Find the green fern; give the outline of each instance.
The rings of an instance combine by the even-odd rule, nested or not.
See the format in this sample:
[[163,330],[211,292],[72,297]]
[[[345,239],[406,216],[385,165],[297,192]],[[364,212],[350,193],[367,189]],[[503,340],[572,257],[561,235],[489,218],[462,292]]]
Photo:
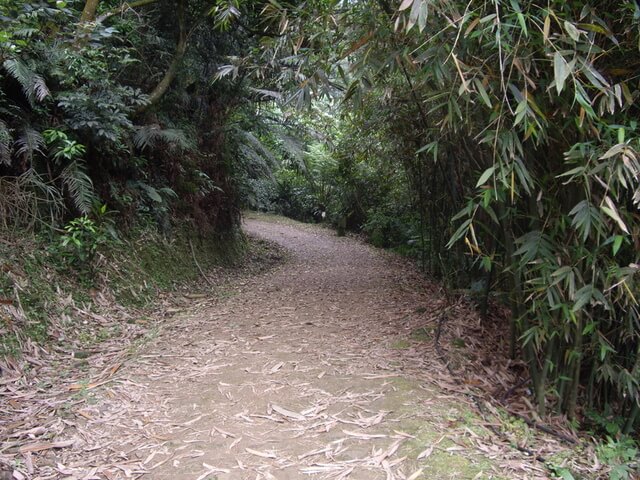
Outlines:
[[237,130],[241,137],[241,140],[245,147],[248,147],[260,157],[264,159],[270,167],[275,167],[277,163],[276,159],[272,152],[266,147],[265,147],[261,141],[250,132],[243,130]]
[[20,136],[15,140],[15,154],[19,157],[31,162],[35,153],[43,154],[45,145],[44,139],[40,133],[34,129],[27,126],[22,131]]
[[183,130],[179,129],[163,129],[154,125],[146,125],[136,129],[133,138],[134,145],[140,150],[144,150],[148,148],[154,148],[160,145],[164,144],[183,151],[189,151],[195,148],[193,141],[187,136]]
[[61,182],[66,188],[73,203],[80,213],[86,214],[90,213],[92,205],[97,201],[97,197],[94,191],[93,183],[89,176],[85,173],[83,166],[78,160],[72,162],[63,169],[60,175]]
[[11,144],[12,138],[6,123],[0,120],[0,165],[11,165]]
[[9,59],[4,61],[3,65],[5,69],[21,86],[24,94],[32,106],[36,104],[36,102],[40,102],[50,95],[49,90],[44,79],[32,70],[25,64],[19,60],[15,59]]
[[283,166],[296,168],[302,172],[306,172],[306,165],[304,161],[305,153],[304,142],[300,139],[282,132],[280,132],[278,136],[282,148],[287,155],[283,160]]

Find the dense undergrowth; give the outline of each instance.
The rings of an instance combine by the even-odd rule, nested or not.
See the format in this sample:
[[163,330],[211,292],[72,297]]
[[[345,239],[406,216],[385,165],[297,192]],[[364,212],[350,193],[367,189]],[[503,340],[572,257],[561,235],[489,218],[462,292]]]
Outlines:
[[13,332],[42,342],[47,336],[47,322],[65,313],[58,300],[71,294],[75,303],[89,301],[92,294],[106,286],[116,302],[141,306],[159,289],[183,282],[198,272],[192,255],[203,255],[198,268],[205,270],[216,262],[233,261],[245,243],[237,233],[240,216],[238,197],[248,158],[260,147],[243,128],[255,115],[254,104],[260,97],[238,82],[215,78],[226,57],[254,46],[257,37],[245,28],[223,29],[225,11],[212,11],[210,3],[191,1],[144,1],[126,5],[116,1],[37,1],[5,1],[0,3],[0,227],[1,301],[17,320],[3,340],[13,350]]

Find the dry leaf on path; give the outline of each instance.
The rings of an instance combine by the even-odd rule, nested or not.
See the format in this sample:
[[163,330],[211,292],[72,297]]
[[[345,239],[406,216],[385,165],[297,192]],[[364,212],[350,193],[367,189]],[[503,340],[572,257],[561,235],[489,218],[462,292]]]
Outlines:
[[271,452],[264,452],[256,450],[249,448],[245,448],[245,452],[264,458],[274,459],[278,457],[273,453]]
[[297,420],[307,420],[307,418],[299,413],[289,410],[274,404],[271,404],[271,408],[276,412],[282,415],[283,416]]

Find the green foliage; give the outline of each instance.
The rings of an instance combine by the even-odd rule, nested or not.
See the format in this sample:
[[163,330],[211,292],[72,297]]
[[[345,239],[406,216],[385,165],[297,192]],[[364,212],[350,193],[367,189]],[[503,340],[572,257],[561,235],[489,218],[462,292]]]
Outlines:
[[288,169],[277,170],[276,177],[277,186],[276,197],[274,201],[278,212],[283,214],[289,217],[303,221],[310,221],[313,209],[316,202],[316,198],[311,186],[306,180],[305,176],[296,171]]
[[[94,24],[77,26],[81,4],[6,1],[1,6],[0,49],[0,215],[4,228],[37,217],[30,225],[58,226],[87,211],[96,198],[119,211],[125,225],[151,220],[167,233],[170,214],[187,218],[204,233],[237,226],[239,205],[276,210],[304,220],[322,205],[338,229],[364,230],[374,243],[418,256],[426,270],[456,286],[484,285],[511,303],[512,354],[527,362],[540,415],[552,409],[578,420],[587,409],[627,418],[623,431],[636,431],[640,420],[640,243],[640,130],[638,126],[640,7],[630,0],[597,2],[552,0],[542,4],[512,0],[473,2],[428,0],[335,2],[259,2],[219,0],[213,3],[156,1],[153,8],[115,13],[104,2]],[[82,245],[91,245],[93,232],[81,222],[72,226]]]
[[95,210],[98,220],[94,220],[85,215],[71,220],[64,228],[64,233],[59,238],[58,243],[52,246],[51,251],[64,267],[73,269],[82,280],[90,282],[95,278],[96,271],[95,266],[96,256],[101,248],[105,247],[109,242],[114,240],[113,236],[115,231],[113,225],[108,216],[106,205],[102,205]]
[[[178,16],[174,3],[161,0],[119,12],[114,4],[100,2],[94,23],[78,25],[85,2],[20,2],[9,0],[0,4],[0,115],[0,178],[12,192],[21,189],[23,176],[29,171],[64,200],[61,208],[57,201],[46,212],[47,202],[41,202],[34,227],[58,228],[73,217],[88,214],[94,202],[107,203],[123,217],[123,227],[153,218],[164,232],[169,230],[171,216],[188,217],[201,231],[231,229],[237,224],[238,200],[234,190],[232,156],[226,145],[226,123],[237,111],[244,110],[249,118],[254,117],[249,91],[221,81],[212,86],[211,79],[223,55],[247,48],[254,40],[241,32],[219,32],[206,15],[211,6],[196,2],[180,2]],[[6,210],[7,224],[20,221],[15,213],[25,205],[11,198],[2,198],[12,207]],[[246,154],[248,169],[257,159]],[[176,45],[175,38],[185,41]]]
[[606,443],[599,444],[596,452],[600,462],[610,467],[609,476],[609,480],[628,480],[634,478],[640,467],[637,465],[638,455],[640,451],[636,442],[632,439],[627,437],[617,440],[607,436]]

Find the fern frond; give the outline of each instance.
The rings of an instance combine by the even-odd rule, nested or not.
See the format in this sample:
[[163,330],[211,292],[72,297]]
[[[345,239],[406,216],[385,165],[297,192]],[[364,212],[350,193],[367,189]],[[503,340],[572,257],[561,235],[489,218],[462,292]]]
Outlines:
[[48,88],[44,79],[40,75],[35,75],[34,77],[32,86],[35,97],[38,101],[43,101],[46,97],[50,95],[50,92]]
[[11,165],[11,148],[12,138],[6,123],[0,120],[0,165]]
[[283,150],[287,153],[287,157],[283,162],[286,166],[298,168],[302,173],[306,172],[305,154],[304,143],[302,140],[284,133],[280,133],[279,136]]
[[94,191],[93,184],[90,178],[85,172],[82,164],[78,161],[74,161],[64,168],[60,175],[60,179],[67,190],[73,203],[80,213],[85,214],[90,213],[92,206],[97,199]]
[[45,81],[42,77],[33,71],[25,64],[21,61],[16,59],[9,59],[4,61],[3,65],[5,69],[21,86],[24,94],[32,106],[35,105],[36,101],[43,101],[50,93]]
[[31,162],[35,153],[43,154],[45,145],[44,140],[41,133],[30,127],[25,127],[22,131],[20,136],[15,140],[15,151],[16,155],[30,162]]
[[254,150],[246,145],[241,145],[237,148],[244,162],[244,167],[250,178],[267,177],[272,177],[272,170],[270,166],[261,155],[257,154]]
[[273,167],[276,165],[277,161],[275,157],[271,151],[256,137],[250,132],[242,130],[238,130],[239,135],[240,134],[244,144],[248,147],[252,149],[256,154],[264,159],[269,165]]
[[153,148],[163,144],[168,145],[179,150],[186,151],[193,150],[195,147],[194,142],[187,136],[183,130],[179,129],[163,129],[154,125],[146,125],[136,129],[133,139],[135,146],[141,150],[148,148]]

